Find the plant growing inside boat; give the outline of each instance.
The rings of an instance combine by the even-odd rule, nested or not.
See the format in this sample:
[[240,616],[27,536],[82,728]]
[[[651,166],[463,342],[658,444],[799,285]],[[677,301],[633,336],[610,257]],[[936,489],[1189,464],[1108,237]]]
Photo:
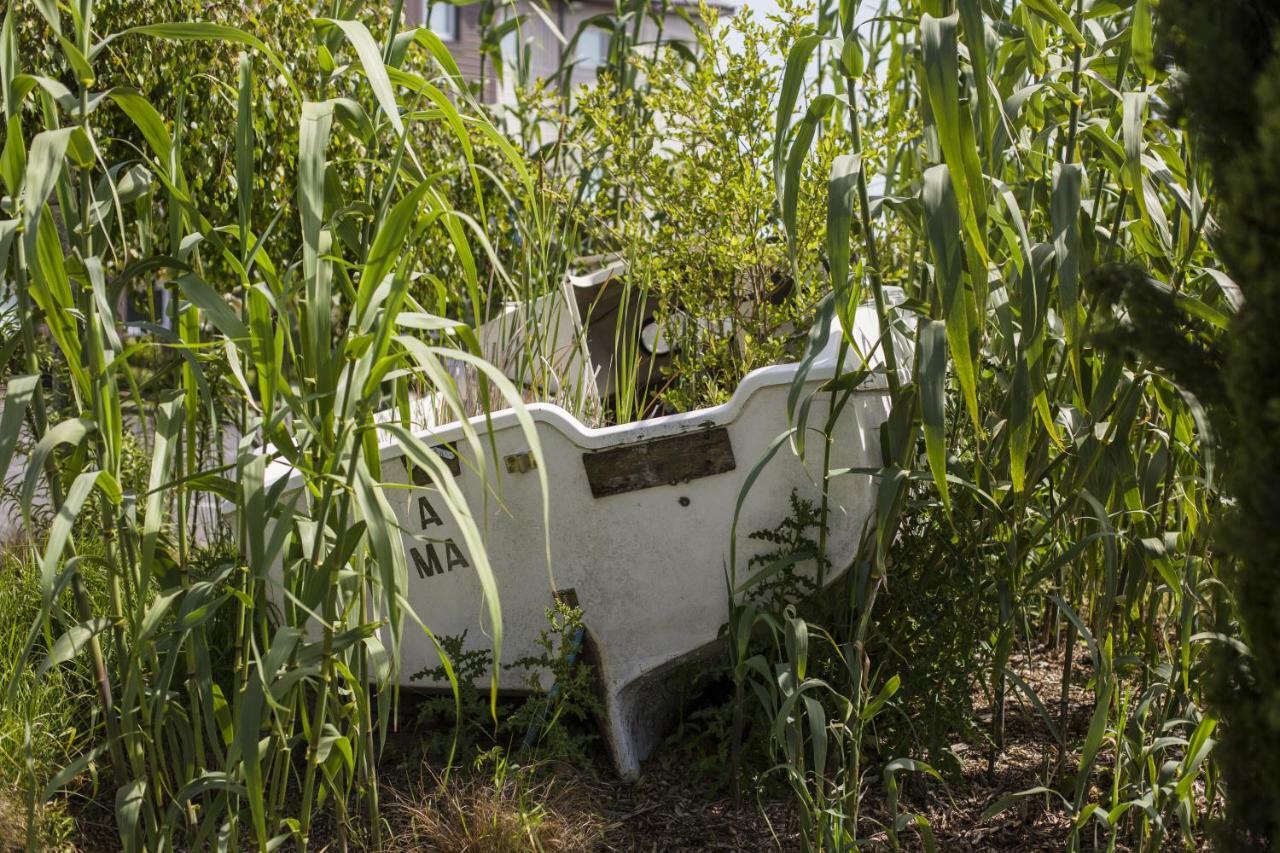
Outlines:
[[[582,609],[558,596],[546,613],[549,625],[540,632],[539,643],[541,650],[538,655],[518,659],[507,666],[527,671],[530,696],[510,720],[510,729],[519,736],[523,732],[523,745],[539,758],[583,762],[589,758],[593,744],[598,738],[593,729],[595,720],[603,711],[595,686],[595,671],[585,659],[586,630]],[[544,686],[544,678],[549,677],[550,687]]]
[[[620,324],[618,356],[611,369],[617,378],[611,421],[621,423],[651,414],[687,411],[724,402],[751,369],[795,359],[826,281],[820,260],[807,249],[798,267],[790,262],[768,161],[770,140],[758,130],[770,124],[776,72],[769,59],[790,48],[812,7],[789,2],[765,24],[746,9],[731,17],[706,7],[687,50],[661,49],[656,43],[627,53],[625,65],[604,71],[597,86],[581,91],[568,107],[573,120],[546,152],[569,186],[560,193],[585,245],[594,251],[618,253],[628,264],[623,302],[643,306]],[[835,149],[821,141],[818,154],[804,168],[809,179],[798,198],[794,239],[809,250],[821,242],[825,195],[816,189]],[[660,366],[646,369],[643,350],[622,343],[636,341],[651,322],[671,356]]]
[[480,746],[493,738],[494,730],[488,711],[487,697],[476,685],[484,682],[492,670],[493,658],[492,648],[467,648],[465,631],[459,635],[440,636],[441,662],[409,675],[409,681],[430,684],[457,684],[447,695],[442,693],[428,696],[418,705],[417,718],[419,726],[425,733],[423,748],[428,757],[445,757],[447,766],[452,767],[456,758],[464,760],[478,752]]
[[[434,685],[457,684],[450,694],[430,695],[419,704],[418,718],[427,732],[424,745],[428,755],[446,758],[446,767],[469,760],[484,750],[498,749],[534,760],[586,761],[598,737],[593,730],[595,719],[602,711],[596,690],[594,669],[585,659],[585,627],[581,609],[557,598],[555,606],[546,610],[547,626],[539,634],[539,653],[502,664],[505,669],[525,673],[528,694],[523,699],[502,701],[496,724],[491,714],[487,695],[475,686],[486,682],[492,672],[493,654],[489,647],[467,648],[466,633],[439,638],[443,662],[410,675],[410,681]],[[452,727],[452,735],[438,727],[442,721]]]

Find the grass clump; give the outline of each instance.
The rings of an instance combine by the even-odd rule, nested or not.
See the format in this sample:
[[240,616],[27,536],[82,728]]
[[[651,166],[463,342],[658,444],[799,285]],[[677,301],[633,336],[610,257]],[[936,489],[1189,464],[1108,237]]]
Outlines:
[[477,853],[514,853],[518,851],[575,851],[595,849],[609,826],[570,781],[562,781],[540,764],[521,765],[508,762],[499,749],[477,755],[473,768],[445,774],[430,770],[389,803],[389,818],[403,826],[389,850],[473,851]]
[[[65,798],[45,800],[42,793],[62,768],[72,765],[94,747],[93,692],[92,673],[84,662],[37,672],[23,663],[27,637],[41,610],[41,593],[32,563],[25,557],[23,545],[9,544],[0,553],[0,650],[0,688],[8,691],[0,705],[0,849],[60,849],[74,845],[76,824]],[[84,793],[92,795],[93,782],[87,779]],[[40,642],[40,653],[47,653],[47,646]]]

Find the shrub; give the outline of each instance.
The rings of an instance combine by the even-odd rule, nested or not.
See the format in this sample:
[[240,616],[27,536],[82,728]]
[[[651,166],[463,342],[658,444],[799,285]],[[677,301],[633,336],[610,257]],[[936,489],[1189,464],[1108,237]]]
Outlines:
[[1247,655],[1226,643],[1219,655],[1218,705],[1228,724],[1217,754],[1229,787],[1226,847],[1237,849],[1271,849],[1280,842],[1280,781],[1272,769],[1280,765],[1280,542],[1274,522],[1280,509],[1280,346],[1273,331],[1280,320],[1280,274],[1274,261],[1280,251],[1280,26],[1280,11],[1266,2],[1169,0],[1161,5],[1166,44],[1187,75],[1179,94],[1197,138],[1214,166],[1220,209],[1220,255],[1244,295],[1244,307],[1232,330],[1227,375],[1235,427],[1229,434],[1234,471],[1230,485],[1240,504],[1230,542],[1243,561],[1231,580]]

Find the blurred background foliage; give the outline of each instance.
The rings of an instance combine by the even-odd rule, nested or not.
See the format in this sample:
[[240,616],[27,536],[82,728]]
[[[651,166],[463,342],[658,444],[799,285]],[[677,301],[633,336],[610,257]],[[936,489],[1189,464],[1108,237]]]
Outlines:
[[[1166,0],[1161,7],[1162,37],[1170,59],[1185,73],[1174,107],[1185,113],[1213,166],[1221,223],[1220,258],[1244,293],[1244,309],[1223,346],[1224,368],[1215,378],[1226,393],[1216,400],[1215,419],[1231,461],[1230,491],[1238,501],[1223,538],[1241,561],[1228,576],[1239,610],[1238,618],[1246,646],[1222,644],[1215,662],[1215,700],[1229,724],[1216,753],[1229,788],[1227,832],[1220,838],[1223,849],[1259,850],[1280,843],[1280,779],[1267,769],[1280,765],[1280,549],[1275,522],[1280,507],[1280,348],[1275,331],[1280,318],[1280,274],[1274,260],[1280,250],[1280,9],[1265,1]],[[1168,360],[1166,347],[1149,346],[1157,359]]]

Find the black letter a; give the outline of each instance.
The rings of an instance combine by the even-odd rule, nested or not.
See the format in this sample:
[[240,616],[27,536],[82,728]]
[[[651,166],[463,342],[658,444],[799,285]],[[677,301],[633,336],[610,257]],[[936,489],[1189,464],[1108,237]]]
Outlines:
[[418,500],[418,504],[420,515],[420,525],[424,529],[432,525],[443,525],[443,521],[434,509],[426,497],[419,496]]
[[449,571],[451,571],[457,566],[463,568],[468,568],[469,564],[463,553],[453,540],[451,539],[445,541],[447,565]]

